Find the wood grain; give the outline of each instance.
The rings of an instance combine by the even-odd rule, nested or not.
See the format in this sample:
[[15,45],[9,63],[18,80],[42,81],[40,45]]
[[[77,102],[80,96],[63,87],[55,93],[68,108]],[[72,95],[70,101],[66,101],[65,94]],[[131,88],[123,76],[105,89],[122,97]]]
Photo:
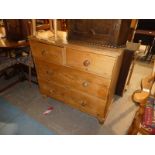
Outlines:
[[65,87],[57,83],[53,82],[47,83],[49,82],[44,81],[43,79],[39,79],[40,85],[40,89],[43,94],[46,94],[50,97],[54,98],[72,106],[84,112],[86,112],[97,117],[103,117],[104,113],[104,109],[107,101],[99,99],[95,97],[88,95],[84,93],[79,92],[67,87]]
[[[112,72],[114,65],[116,59],[112,57],[109,57],[104,55],[92,53],[84,51],[81,51],[76,49],[66,48],[66,65],[68,66],[75,67],[73,68],[77,69],[92,73],[102,76],[106,78],[111,78]],[[83,64],[87,61],[90,63],[87,65]]]
[[[119,77],[120,69],[122,64],[123,54],[122,55],[118,56],[116,60],[112,71],[112,75],[109,89],[108,93],[109,93],[108,95],[107,102],[105,110],[105,118],[108,113],[110,106],[113,101],[114,96],[116,89],[117,82]],[[123,53],[123,51],[121,52]]]
[[39,58],[47,62],[51,62],[61,64],[63,64],[63,48],[51,45],[44,44],[39,42],[34,41],[30,41],[31,48],[33,52],[32,53],[32,54],[34,57]]
[[69,44],[70,43],[65,44],[59,40],[60,41],[54,41],[52,42],[39,40],[34,38],[30,38],[30,42],[36,68],[39,85],[41,93],[48,96],[56,99],[74,107],[84,112],[92,115],[98,119],[99,123],[103,123],[107,114],[111,102],[112,102],[115,90],[121,63],[122,54],[123,49],[100,48],[88,47],[83,45]]
[[63,85],[66,86],[70,87],[89,94],[100,98],[103,99],[107,99],[108,92],[110,84],[110,80],[102,77],[96,76],[96,75],[80,71],[67,67],[50,63],[47,63],[38,59],[35,60],[37,61],[35,61],[37,65],[38,75],[40,78],[45,79],[50,82],[54,81]]

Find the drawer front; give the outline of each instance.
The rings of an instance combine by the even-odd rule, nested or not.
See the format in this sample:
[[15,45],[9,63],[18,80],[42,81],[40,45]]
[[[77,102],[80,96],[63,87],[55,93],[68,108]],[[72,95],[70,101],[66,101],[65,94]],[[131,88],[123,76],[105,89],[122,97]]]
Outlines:
[[116,58],[108,56],[102,55],[103,54],[92,53],[84,51],[77,50],[70,48],[66,48],[66,65],[73,67],[77,69],[83,70],[89,72],[97,74],[106,78],[111,78],[112,72],[115,62]]
[[50,63],[45,63],[41,61],[36,61],[37,65],[36,65],[38,73],[39,78],[44,79],[45,79],[50,82],[51,81],[53,81],[61,84],[62,85],[70,87],[74,89],[77,89],[84,92],[89,94],[106,100],[107,96],[108,96],[108,92],[110,84],[110,80],[97,76],[96,75],[80,71],[67,67],[62,66]]
[[50,97],[54,98],[79,109],[84,112],[86,112],[95,116],[99,117],[103,117],[104,115],[105,106],[106,102],[103,100],[96,98],[97,97],[88,96],[84,94],[74,90],[67,88],[64,87],[58,84],[54,83],[48,83],[40,79],[39,78],[40,89],[41,93],[48,95]]
[[63,48],[52,45],[45,44],[43,43],[32,41],[30,42],[32,50],[32,54],[35,58],[39,58],[40,59],[48,62],[52,62],[58,64],[63,64]]

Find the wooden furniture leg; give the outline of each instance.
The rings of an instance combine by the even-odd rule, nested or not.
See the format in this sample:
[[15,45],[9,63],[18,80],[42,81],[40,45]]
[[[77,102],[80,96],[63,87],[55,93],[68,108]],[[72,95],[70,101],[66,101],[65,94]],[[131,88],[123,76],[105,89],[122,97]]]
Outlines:
[[140,107],[136,113],[133,121],[128,131],[128,135],[135,135],[139,132],[140,126],[141,123],[143,118],[145,105],[146,104],[146,100],[144,100],[141,104],[140,102]]
[[31,65],[32,67],[32,62],[31,57],[32,59],[31,49],[29,52],[29,61],[30,59],[28,68],[29,70],[29,80],[28,78],[29,82],[30,86],[31,86],[32,74]]
[[99,124],[103,125],[105,120],[104,118],[97,118],[99,123]]
[[134,119],[129,129],[127,134],[132,135],[134,135],[138,133],[139,132],[143,134],[149,134],[149,132],[145,131],[141,126],[142,121],[144,115],[145,107],[146,103],[147,105],[147,101],[151,93],[151,91],[155,78],[155,62],[154,65],[153,69],[152,74],[143,79],[142,78],[141,85],[141,90],[139,91],[135,91],[132,97],[135,102],[139,104],[139,108],[135,115]]

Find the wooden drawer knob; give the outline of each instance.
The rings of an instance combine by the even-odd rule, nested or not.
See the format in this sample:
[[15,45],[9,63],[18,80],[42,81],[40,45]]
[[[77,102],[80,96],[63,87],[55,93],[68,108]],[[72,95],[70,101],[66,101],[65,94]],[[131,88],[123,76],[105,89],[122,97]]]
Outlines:
[[87,67],[88,66],[90,65],[90,61],[89,60],[85,60],[83,63],[83,65]]
[[85,81],[82,83],[83,87],[87,87],[89,83],[86,81]]
[[46,50],[41,50],[41,54],[43,57],[46,53]]
[[80,102],[81,106],[85,107],[86,105],[86,101],[81,100]]
[[54,89],[52,89],[49,91],[51,95],[52,94],[54,93]]
[[47,69],[46,74],[51,75],[53,75],[54,72],[52,70],[48,70]]

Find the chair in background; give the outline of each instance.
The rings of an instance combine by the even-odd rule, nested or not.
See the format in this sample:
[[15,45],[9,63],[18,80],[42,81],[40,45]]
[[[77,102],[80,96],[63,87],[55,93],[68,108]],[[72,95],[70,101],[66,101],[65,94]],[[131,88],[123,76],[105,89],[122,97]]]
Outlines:
[[126,44],[126,48],[129,50],[134,51],[134,55],[133,60],[130,67],[128,76],[126,82],[125,86],[125,90],[126,90],[130,83],[131,77],[134,69],[135,63],[136,59],[137,61],[138,56],[137,56],[139,52],[139,49],[141,45],[141,43],[139,43],[127,42]]
[[[5,76],[6,76],[6,73],[7,69],[8,69],[16,65],[17,63],[16,59],[12,58],[4,57],[0,57],[0,77]],[[9,88],[19,82],[19,80],[16,80],[16,81],[8,85],[7,86],[0,89],[0,93],[7,89],[8,88]]]
[[[25,71],[27,70],[26,68],[28,67],[28,79],[27,76],[25,76],[28,80],[31,85],[31,82],[37,83],[36,78],[34,79],[36,80],[32,80],[32,71],[35,75],[36,74],[33,58],[31,52],[30,46],[26,46],[26,47],[20,50],[18,56],[16,58],[18,63],[22,65],[23,65],[23,70]],[[39,31],[46,31],[50,29],[53,30],[53,25],[52,20],[44,19],[45,20],[40,19],[42,20],[38,20],[32,19],[34,20],[30,20],[28,21],[27,19],[27,23],[24,24],[27,24],[28,28],[29,35],[36,35],[36,32]],[[28,40],[28,35],[27,38]],[[29,45],[29,40],[28,43]]]
[[141,84],[141,90],[137,90],[134,92],[132,97],[134,102],[139,106],[137,111],[135,115],[131,125],[128,131],[129,136],[130,135],[143,134],[155,134],[155,95],[153,92],[152,86],[153,86],[155,79],[155,63],[153,69],[153,70],[151,75],[147,76],[146,78],[142,79]]
[[[6,36],[1,39],[0,40],[0,68],[1,76],[4,75],[7,69],[16,66],[20,66],[20,72],[22,72],[26,79],[28,79],[28,80],[31,85],[31,81],[35,83],[37,83],[37,81],[33,81],[32,78],[32,70],[35,75],[35,67],[33,61],[32,55],[31,54],[31,50],[29,45],[28,36],[31,35],[36,35],[39,30],[41,31],[45,31],[45,32],[50,29],[52,31],[56,31],[55,26],[56,28],[56,20],[52,20],[46,19],[42,20],[37,20],[19,19],[7,19],[3,20],[3,24],[5,28],[6,32]],[[1,55],[2,51],[4,53],[6,57],[4,59],[4,54],[1,59]],[[28,78],[25,75],[28,69]],[[6,89],[4,88],[0,90],[0,92]],[[12,53],[15,56],[11,57]],[[9,87],[8,85],[7,88]]]
[[[5,36],[3,35],[4,36],[0,38],[0,72],[1,77],[4,76],[6,80],[7,79],[14,78],[15,76],[13,75],[16,75],[20,78],[14,82],[13,82],[2,88],[2,86],[1,85],[0,92],[1,92],[12,86],[20,81],[21,81],[23,75],[20,74],[22,74],[22,70],[21,63],[19,60],[19,55],[21,55],[21,51],[25,51],[26,48],[27,50],[29,46],[28,39],[28,35],[30,35],[30,30],[31,30],[29,26],[30,24],[30,20],[22,19],[24,20],[14,19],[4,19],[6,20],[1,20],[1,27],[3,26],[4,31],[5,29]],[[10,80],[13,81],[15,80]]]
[[[7,86],[3,88],[0,88],[0,92],[3,92],[1,91],[5,90],[10,87],[19,82],[21,78],[21,69],[18,62],[16,58],[17,57],[12,55],[13,53],[11,52],[13,52],[17,53],[15,52],[24,48],[22,47],[25,47],[29,45],[25,42],[22,42],[10,41],[4,38],[2,39],[0,39],[0,69],[1,77],[3,76],[7,77],[9,71],[12,70],[11,72],[11,76],[10,75],[10,73],[8,77],[12,77],[14,77],[12,76],[16,74],[14,73],[16,72],[19,76],[20,78],[11,84],[10,84]],[[15,71],[15,72],[13,73],[13,69]]]

